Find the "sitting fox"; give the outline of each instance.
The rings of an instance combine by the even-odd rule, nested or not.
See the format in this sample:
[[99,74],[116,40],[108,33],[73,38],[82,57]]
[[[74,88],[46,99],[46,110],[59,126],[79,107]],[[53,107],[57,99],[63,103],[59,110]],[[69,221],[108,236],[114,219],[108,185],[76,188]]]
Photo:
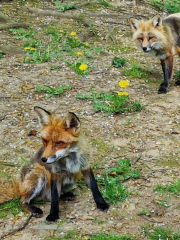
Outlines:
[[[164,82],[160,86],[158,93],[167,93],[168,89],[169,89],[170,83],[172,77],[173,71],[174,56],[180,53],[180,13],[176,13],[168,16],[164,20],[158,15],[147,21],[140,21],[133,18],[130,19],[130,24],[132,28],[133,34],[133,38],[141,48],[144,52],[150,56],[155,56],[160,59],[164,77]],[[180,81],[176,81],[176,85],[180,85]]]
[[[16,182],[1,183],[1,189],[0,203],[11,199],[14,197],[20,196],[21,203],[27,211],[32,213],[36,217],[41,217],[43,213],[41,209],[31,204],[31,202],[34,198],[39,197],[42,199],[47,199],[51,201],[50,214],[45,218],[49,222],[54,222],[59,219],[59,199],[62,194],[68,197],[68,196],[73,197],[73,193],[70,192],[74,187],[77,180],[83,175],[86,182],[92,192],[97,208],[103,211],[108,211],[109,206],[103,198],[99,190],[92,170],[88,162],[89,148],[84,138],[81,133],[81,125],[77,116],[70,111],[65,118],[59,118],[54,116],[49,112],[44,109],[39,107],[34,107],[35,110],[38,116],[40,124],[42,125],[42,139],[43,145],[32,160],[22,168],[20,180]],[[7,188],[5,191],[1,190]]]

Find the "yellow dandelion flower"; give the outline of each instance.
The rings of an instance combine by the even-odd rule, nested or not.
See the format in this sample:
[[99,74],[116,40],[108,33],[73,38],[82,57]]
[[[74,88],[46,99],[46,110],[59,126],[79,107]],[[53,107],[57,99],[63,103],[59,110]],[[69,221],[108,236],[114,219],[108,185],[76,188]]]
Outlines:
[[122,88],[127,88],[125,87],[129,86],[129,82],[126,80],[122,80],[119,82],[119,86]]
[[63,30],[59,30],[60,34],[61,33],[65,32]]
[[77,55],[83,55],[83,53],[81,52],[77,52]]
[[38,49],[34,48],[29,49],[32,51],[36,51]]
[[85,42],[85,46],[89,46],[89,43],[87,42]]
[[118,92],[118,95],[121,96],[128,96],[128,93],[126,92]]
[[75,39],[78,40],[80,38],[76,36]]
[[76,32],[71,32],[70,34],[71,36],[75,36],[76,34]]
[[81,64],[79,67],[79,69],[82,71],[84,71],[89,67],[85,64]]
[[112,174],[110,175],[116,175],[117,174],[116,171],[114,171],[110,173]]
[[29,47],[25,47],[24,50],[29,50],[31,48]]

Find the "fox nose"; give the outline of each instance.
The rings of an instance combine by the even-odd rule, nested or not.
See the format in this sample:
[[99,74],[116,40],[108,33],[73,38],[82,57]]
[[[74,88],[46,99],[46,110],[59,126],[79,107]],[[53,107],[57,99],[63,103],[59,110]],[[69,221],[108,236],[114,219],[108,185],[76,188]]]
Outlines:
[[46,157],[42,157],[41,160],[43,162],[47,162],[47,158]]
[[147,51],[147,47],[143,47],[143,49],[142,47],[143,51]]

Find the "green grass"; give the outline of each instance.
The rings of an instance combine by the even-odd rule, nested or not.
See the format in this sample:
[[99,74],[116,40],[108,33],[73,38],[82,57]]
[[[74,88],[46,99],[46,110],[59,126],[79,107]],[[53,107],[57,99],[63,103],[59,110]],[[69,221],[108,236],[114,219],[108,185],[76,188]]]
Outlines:
[[148,210],[146,209],[142,209],[144,210],[140,210],[138,213],[138,215],[141,215],[150,216],[150,214]]
[[139,78],[137,79],[147,78],[149,77],[149,73],[140,66],[139,66],[135,63],[134,62],[131,66],[131,68],[123,69],[123,71],[122,71],[124,75],[129,76],[131,78]]
[[166,9],[167,10],[171,13],[176,13],[180,12],[180,7],[179,0],[164,0],[163,2],[160,0],[152,0],[151,3],[160,10]]
[[123,184],[124,181],[130,179],[136,179],[140,177],[141,176],[140,172],[136,171],[132,166],[131,168],[130,160],[128,159],[120,159],[115,166],[114,166],[106,171],[105,174],[101,175],[97,180],[103,195],[108,201],[109,203],[113,203],[116,206],[119,201],[123,201],[129,196],[130,192],[129,192],[127,187]]
[[9,29],[9,31],[13,34],[13,38],[17,40],[19,39],[28,40],[33,39],[35,35],[36,33],[37,35],[37,31],[33,30],[32,27],[29,27],[29,28],[25,30],[26,29],[21,28],[17,29]]
[[36,90],[39,92],[44,91],[42,92],[46,92],[46,99],[49,98],[54,97],[58,97],[65,92],[63,91],[65,90],[69,90],[73,87],[69,85],[66,86],[66,85],[63,86],[55,88],[46,86],[36,86]]
[[85,236],[83,238],[82,234],[78,233],[74,230],[71,230],[62,237],[49,237],[45,239],[48,240],[63,240],[67,239],[72,240],[78,239],[76,240],[85,240],[83,239],[90,240],[133,240],[137,239],[136,236],[124,234],[118,235],[113,234],[109,234],[99,233],[89,237]]
[[76,9],[76,5],[74,4],[63,4],[59,1],[55,1],[55,5],[59,8],[58,11],[63,12],[68,11],[66,10]]
[[164,185],[160,184],[153,190],[160,193],[161,194],[167,193],[171,194],[178,195],[180,194],[180,179],[174,182],[175,183],[168,185]]
[[140,111],[144,109],[144,107],[140,102],[136,101],[133,102],[129,101],[129,95],[124,95],[120,96],[117,94],[109,93],[109,94],[101,92],[95,92],[92,88],[91,90],[91,94],[77,94],[76,97],[80,99],[87,99],[92,101],[93,103],[93,108],[97,111],[99,111],[107,113],[108,115],[120,113],[131,112],[135,112]]
[[[74,72],[82,76],[86,76],[94,68],[93,61],[94,57],[102,51],[102,48],[97,46],[90,46],[88,42],[82,42],[79,38],[77,34],[74,30],[72,32],[68,32],[62,29],[58,29],[55,27],[49,26],[43,29],[36,32],[31,26],[26,30],[21,28],[17,29],[10,29],[10,31],[13,35],[13,36],[19,44],[21,44],[25,52],[23,56],[23,62],[26,63],[37,64],[47,62],[53,62],[53,60],[59,60],[66,63],[70,68],[74,70]],[[82,64],[88,66],[86,70],[79,68]],[[64,8],[70,6],[62,4]],[[55,1],[57,2],[62,5],[59,1]],[[41,37],[43,33],[43,38]]]
[[126,59],[125,58],[121,58],[115,57],[112,61],[112,66],[114,66],[116,68],[122,67],[126,65]]
[[100,233],[96,235],[95,235],[90,238],[90,240],[131,240],[135,239],[135,237],[128,235],[109,235],[101,233]]
[[19,213],[23,211],[22,206],[21,208],[19,199],[13,199],[13,200],[6,202],[2,204],[0,204],[0,219],[5,217],[9,214],[13,214],[15,216]]
[[145,236],[149,237],[148,238],[148,240],[179,240],[180,238],[180,231],[176,232],[178,233],[173,233],[172,230],[171,230],[167,227],[168,228],[157,227],[151,226],[153,227],[148,227],[146,228],[145,226],[144,231]]

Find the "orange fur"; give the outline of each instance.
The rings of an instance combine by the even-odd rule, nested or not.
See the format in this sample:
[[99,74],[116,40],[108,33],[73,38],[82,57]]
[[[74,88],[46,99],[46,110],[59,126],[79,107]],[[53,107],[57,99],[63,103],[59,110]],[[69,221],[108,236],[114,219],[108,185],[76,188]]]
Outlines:
[[[139,20],[132,18],[129,20],[133,33],[133,38],[141,49],[143,50],[146,55],[158,57],[160,59],[164,77],[164,82],[160,86],[159,93],[167,93],[173,73],[173,68],[174,56],[180,53],[180,13],[176,13],[178,14],[173,14],[169,16],[163,20],[159,15],[155,16],[151,19],[146,21],[142,20]],[[180,84],[177,82],[178,86]]]

